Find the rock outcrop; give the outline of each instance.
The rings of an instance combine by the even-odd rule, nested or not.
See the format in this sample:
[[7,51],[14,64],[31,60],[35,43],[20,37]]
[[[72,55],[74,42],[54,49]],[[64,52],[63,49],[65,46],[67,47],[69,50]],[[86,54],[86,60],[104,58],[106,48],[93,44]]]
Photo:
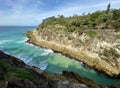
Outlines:
[[84,63],[93,68],[103,72],[108,75],[111,76],[119,76],[120,74],[120,47],[119,49],[120,42],[118,37],[120,33],[119,32],[115,32],[111,30],[94,30],[96,34],[96,38],[95,36],[94,38],[90,36],[89,31],[86,31],[80,34],[76,32],[65,32],[61,30],[48,29],[40,28],[36,29],[38,30],[33,30],[29,31],[26,33],[29,39],[28,42],[33,44],[36,45],[41,46],[39,47],[49,48],[55,51],[55,52],[59,52],[63,54],[76,59],[76,60],[84,62]]
[[[32,67],[27,65],[22,61],[12,56],[6,54],[2,52],[0,52],[0,88],[109,88],[106,86],[104,86],[96,84],[95,82],[87,78],[82,77],[79,75],[75,73],[71,72],[64,71],[63,74],[53,74],[47,73],[42,71],[36,67]],[[114,86],[114,88],[117,88],[115,85]]]

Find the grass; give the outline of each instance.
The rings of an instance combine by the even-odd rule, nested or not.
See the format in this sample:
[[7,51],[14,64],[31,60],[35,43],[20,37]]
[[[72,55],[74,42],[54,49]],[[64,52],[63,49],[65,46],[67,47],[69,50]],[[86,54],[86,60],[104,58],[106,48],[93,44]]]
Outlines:
[[120,58],[120,53],[119,55],[115,49],[109,49],[111,50],[104,49],[103,54],[103,55],[107,57]]
[[33,76],[31,75],[29,71],[24,68],[19,68],[13,67],[6,63],[2,61],[0,61],[0,75],[1,73],[4,77],[4,80],[8,80],[8,81],[21,78],[32,80],[33,78]]
[[23,68],[11,68],[10,71],[15,74],[17,78],[23,78],[31,80],[34,78],[32,77],[34,76],[30,75],[30,72]]
[[118,37],[116,38],[120,39],[120,34],[116,36]]
[[87,35],[91,36],[89,37],[94,37],[98,34],[93,30],[91,30],[87,32]]

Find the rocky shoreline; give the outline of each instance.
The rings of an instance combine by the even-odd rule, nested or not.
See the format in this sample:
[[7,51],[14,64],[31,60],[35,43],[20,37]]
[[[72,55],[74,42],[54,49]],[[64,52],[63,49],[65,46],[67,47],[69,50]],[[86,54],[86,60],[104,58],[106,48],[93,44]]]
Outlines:
[[120,85],[113,85],[110,87],[96,84],[95,82],[87,78],[81,76],[75,73],[71,72],[63,71],[63,74],[52,74],[44,72],[38,68],[33,66],[33,67],[27,65],[22,61],[17,58],[6,54],[0,51],[0,88],[119,88],[120,86]]
[[[72,47],[71,46],[59,43],[53,40],[49,40],[47,39],[51,37],[47,35],[47,31],[49,35],[49,33],[51,30],[46,31],[45,29],[44,33],[42,30],[44,30],[44,29],[40,29],[40,31],[36,30],[33,30],[26,33],[29,39],[28,42],[41,47],[48,48],[49,48],[55,51],[55,52],[59,52],[72,58],[74,58],[79,61],[81,61],[87,65],[93,68],[99,70],[97,71],[101,71],[108,75],[112,77],[118,77],[120,74],[119,64],[118,67],[114,66],[113,66],[109,63],[107,61],[103,60],[94,53],[92,53],[88,51],[84,50],[86,51],[83,51],[79,49]],[[43,39],[43,36],[41,36],[45,34],[46,36],[47,37]]]

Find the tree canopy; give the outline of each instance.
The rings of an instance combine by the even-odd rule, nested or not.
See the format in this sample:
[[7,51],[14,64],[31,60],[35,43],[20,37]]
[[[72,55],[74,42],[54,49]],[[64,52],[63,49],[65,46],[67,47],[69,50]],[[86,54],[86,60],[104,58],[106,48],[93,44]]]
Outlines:
[[[119,29],[120,31],[120,9],[110,9],[110,4],[109,2],[107,9],[107,10],[100,11],[96,11],[96,12],[89,14],[91,13],[84,15],[80,15],[80,16],[78,15],[70,17],[65,17],[62,15],[57,16],[59,17],[54,17],[54,16],[44,19],[42,23],[41,23],[39,27],[46,27],[46,30],[48,26],[48,29],[52,28],[62,30],[69,31],[73,32],[71,31],[77,31],[89,29],[114,29],[118,31]],[[57,26],[57,27],[54,26],[58,25]],[[108,11],[107,13],[105,12]]]

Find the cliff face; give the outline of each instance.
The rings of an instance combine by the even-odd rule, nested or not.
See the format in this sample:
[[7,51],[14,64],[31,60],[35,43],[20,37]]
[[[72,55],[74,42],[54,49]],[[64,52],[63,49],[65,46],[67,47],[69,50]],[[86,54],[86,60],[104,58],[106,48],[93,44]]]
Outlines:
[[101,71],[102,71],[110,76],[116,76],[120,75],[120,23],[120,9],[110,9],[112,10],[97,11],[90,14],[83,15],[81,16],[77,15],[72,17],[64,17],[63,15],[56,17],[52,16],[45,19],[43,19],[42,23],[38,26],[36,30],[31,31],[27,32],[27,34],[29,38],[29,42],[42,47],[49,48],[55,51],[69,56],[85,63],[91,67],[92,67]]
[[[85,63],[89,66],[94,68],[105,73],[110,76],[116,76],[120,75],[120,40],[119,38],[120,32],[116,32],[113,30],[86,30],[80,33],[75,31],[73,32],[66,32],[62,30],[56,30],[56,28],[53,29],[41,28],[40,27],[36,30],[29,31],[26,33],[29,38],[28,42],[29,42],[42,47],[49,48],[57,52],[61,52],[61,53],[69,56]],[[57,27],[59,27],[58,25]]]
[[[22,61],[14,57],[8,55],[2,52],[0,52],[0,88],[109,88],[106,86],[102,86],[97,84],[93,81],[89,79],[82,77],[77,74],[72,72],[68,72],[64,71],[62,75],[52,74],[46,73],[42,71],[36,67],[31,67],[27,65]],[[118,87],[115,86],[114,88],[119,88],[120,86],[118,85],[117,85]]]

